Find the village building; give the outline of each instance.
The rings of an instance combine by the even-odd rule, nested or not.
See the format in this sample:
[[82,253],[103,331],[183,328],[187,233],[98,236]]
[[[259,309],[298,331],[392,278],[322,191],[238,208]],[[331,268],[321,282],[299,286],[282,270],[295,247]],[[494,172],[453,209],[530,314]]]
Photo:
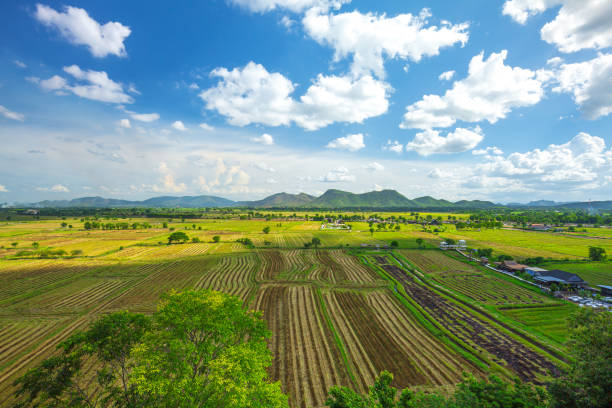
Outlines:
[[598,285],[601,291],[601,295],[604,296],[608,297],[612,297],[612,286],[604,285]]
[[524,271],[524,270],[529,267],[526,265],[520,264],[515,261],[509,260],[505,260],[499,264],[499,268],[507,271],[515,273],[515,272]]
[[586,282],[579,276],[575,274],[568,272],[560,270],[549,270],[551,271],[537,272],[534,276],[534,280],[539,283],[548,286],[554,284],[559,284],[568,285],[574,287],[580,287],[586,289],[590,289],[587,282]]

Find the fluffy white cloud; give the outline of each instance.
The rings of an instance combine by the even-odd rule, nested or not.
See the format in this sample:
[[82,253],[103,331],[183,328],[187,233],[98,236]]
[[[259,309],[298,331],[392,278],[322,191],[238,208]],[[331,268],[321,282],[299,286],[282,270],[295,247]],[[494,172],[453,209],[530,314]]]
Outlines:
[[77,82],[70,84],[62,77],[55,75],[48,79],[38,81],[41,88],[47,91],[68,91],[83,98],[104,102],[115,103],[133,103],[132,97],[125,93],[122,85],[110,79],[106,72],[90,70],[85,71],[76,65],[63,67],[64,71],[72,76]]
[[319,178],[318,180],[324,182],[355,182],[355,176],[351,174],[346,167],[341,166],[336,168],[329,171],[326,175]]
[[269,134],[265,133],[258,137],[253,137],[249,140],[266,145],[272,145],[274,144],[274,140],[272,136]]
[[488,147],[483,149],[473,150],[472,153],[474,155],[502,155],[503,151],[497,147],[495,146],[491,146],[493,147]]
[[391,140],[388,140],[386,145],[382,147],[385,150],[394,151],[392,152],[398,153],[398,154],[403,152],[404,148],[405,147],[396,140],[392,142]]
[[335,61],[352,55],[352,72],[357,75],[369,75],[372,71],[379,77],[384,77],[383,57],[409,59],[419,62],[422,57],[438,55],[441,48],[451,46],[457,43],[464,45],[468,39],[468,24],[456,24],[444,23],[440,26],[428,26],[427,18],[432,15],[424,8],[419,15],[401,14],[391,18],[370,13],[364,14],[357,11],[337,14],[323,14],[321,9],[314,8],[306,12],[303,22],[305,32],[319,43],[331,46],[335,51]]
[[480,128],[471,129],[458,128],[444,136],[441,136],[439,131],[428,129],[416,134],[415,138],[405,146],[407,151],[414,151],[420,155],[424,156],[428,156],[432,154],[443,154],[464,152],[472,149],[480,143],[484,137]]
[[57,184],[50,187],[37,187],[36,190],[41,191],[47,192],[66,193],[70,191],[66,186],[59,184]]
[[177,193],[185,191],[187,188],[184,183],[176,183],[174,176],[169,168],[165,162],[161,162],[158,168],[158,170],[161,175],[159,182],[160,184],[153,185],[151,189],[155,192],[166,192]]
[[10,110],[5,107],[1,105],[0,106],[0,115],[4,116],[5,118],[20,121],[24,121],[25,117],[24,115]]
[[61,90],[67,85],[67,81],[63,77],[55,75],[45,80],[38,81],[39,85],[43,90],[48,91]]
[[0,185],[0,193],[3,192],[9,192],[9,191],[4,185]]
[[487,156],[488,162],[477,167],[478,173],[491,177],[518,179],[527,186],[557,186],[561,188],[568,188],[593,183],[598,184],[612,169],[612,150],[606,150],[605,142],[602,138],[584,133],[580,133],[566,143],[559,145],[552,144],[544,149],[536,149],[523,153],[515,152],[506,157],[500,156]]
[[450,80],[454,76],[455,72],[454,70],[448,70],[450,71],[446,71],[440,74],[438,78],[440,80]]
[[372,172],[381,171],[385,170],[384,169],[384,166],[377,162],[372,162],[362,167],[365,169]]
[[586,116],[591,119],[595,119],[612,113],[612,54],[601,54],[596,58],[585,62],[569,64],[561,64],[555,74],[555,80],[559,84],[553,88],[553,92],[564,92],[571,93],[576,104],[579,105]]
[[510,16],[519,23],[524,24],[530,16],[540,13],[551,7],[562,5],[554,20],[544,25],[541,30],[541,38],[545,41],[556,46],[561,51],[567,53],[574,52],[584,49],[602,49],[612,46],[612,2],[605,0],[509,0],[504,3],[503,13]]
[[427,173],[427,177],[429,178],[436,179],[440,179],[450,177],[452,174],[449,172],[442,170],[438,168],[433,169]]
[[297,13],[309,8],[318,7],[325,9],[332,7],[338,9],[343,3],[348,3],[352,0],[228,0],[232,3],[241,6],[250,10],[250,11],[263,13],[278,9],[285,9]]
[[139,113],[127,111],[126,112],[131,115],[129,116],[133,119],[142,122],[148,123],[156,121],[161,117],[158,113]]
[[110,54],[118,56],[125,56],[126,52],[123,42],[131,33],[130,28],[117,22],[108,22],[102,25],[90,17],[84,9],[69,6],[65,8],[64,12],[59,12],[45,5],[37,4],[34,15],[36,19],[45,25],[56,29],[70,42],[77,45],[84,45],[88,47],[92,55],[96,57],[104,57]]
[[186,131],[187,129],[185,126],[182,121],[178,120],[174,122],[173,122],[171,126],[174,129],[180,131]]
[[21,61],[17,60],[14,60],[13,63],[17,66],[21,68],[27,68],[27,65]]
[[203,122],[198,125],[200,128],[206,131],[213,131],[214,129],[214,127]]
[[307,130],[315,130],[336,122],[361,123],[365,119],[383,114],[388,110],[387,95],[390,89],[388,85],[369,76],[358,78],[319,75],[316,80],[301,97],[299,102],[290,97],[295,88],[292,82],[279,73],[270,73],[261,65],[250,62],[243,68],[235,68],[230,71],[225,68],[214,69],[211,75],[222,79],[215,87],[203,91],[200,95],[208,110],[214,110],[227,117],[230,124],[241,126],[256,123],[272,126],[290,125],[292,122]]
[[255,164],[255,167],[261,170],[272,173],[276,172],[276,170],[268,165],[267,163],[263,162]]
[[326,147],[336,149],[347,150],[353,152],[361,149],[365,147],[363,140],[363,134],[359,133],[337,138],[329,142]]
[[131,128],[131,124],[129,120],[130,119],[121,119],[118,124],[120,127],[125,128]]
[[251,176],[238,165],[231,165],[227,163],[220,157],[216,157],[212,162],[206,159],[203,166],[211,168],[207,177],[199,176],[194,182],[201,192],[207,192],[236,193],[239,192],[243,193],[251,191],[248,186]]
[[453,82],[453,87],[442,96],[436,95],[425,95],[420,101],[408,106],[400,127],[427,129],[438,127],[450,127],[458,120],[469,122],[477,122],[485,120],[494,123],[503,118],[514,108],[530,106],[539,102],[544,95],[543,80],[537,72],[519,67],[513,67],[503,64],[508,52],[504,50],[499,53],[492,53],[486,61],[482,52],[472,58],[469,65],[469,72],[467,78]]

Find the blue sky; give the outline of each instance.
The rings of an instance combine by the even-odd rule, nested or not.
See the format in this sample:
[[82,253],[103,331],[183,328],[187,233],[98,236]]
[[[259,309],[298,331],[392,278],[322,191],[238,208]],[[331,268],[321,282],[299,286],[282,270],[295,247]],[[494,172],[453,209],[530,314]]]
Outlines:
[[175,6],[165,2],[47,2],[9,1],[0,3],[0,169],[0,202],[60,199],[95,195],[136,200],[159,195],[217,195],[235,199],[254,199],[281,191],[319,194],[332,187],[357,192],[393,187],[410,198],[426,195],[449,199],[485,199],[501,201],[612,199],[612,25],[612,3],[600,0],[423,1],[419,2],[340,0],[212,0]]

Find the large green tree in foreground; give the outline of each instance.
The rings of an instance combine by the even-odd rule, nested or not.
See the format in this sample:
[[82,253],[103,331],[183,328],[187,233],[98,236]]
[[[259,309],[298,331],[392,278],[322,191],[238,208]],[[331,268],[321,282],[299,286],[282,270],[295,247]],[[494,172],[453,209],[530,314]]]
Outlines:
[[124,312],[110,314],[93,323],[88,330],[74,334],[59,346],[59,353],[32,369],[16,382],[18,407],[58,408],[63,407],[123,407],[128,408],[151,407],[263,407],[276,408],[287,407],[287,397],[281,392],[280,384],[268,382],[266,368],[271,364],[271,356],[265,342],[269,334],[259,313],[246,310],[239,299],[215,291],[189,291],[165,295],[152,317]]

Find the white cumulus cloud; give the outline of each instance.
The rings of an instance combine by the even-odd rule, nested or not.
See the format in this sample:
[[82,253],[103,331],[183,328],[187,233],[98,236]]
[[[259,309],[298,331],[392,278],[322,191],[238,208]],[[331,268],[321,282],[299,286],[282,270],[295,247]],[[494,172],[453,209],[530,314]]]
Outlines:
[[76,65],[63,67],[64,72],[69,74],[76,80],[72,85],[63,77],[55,75],[45,80],[39,80],[39,85],[43,90],[50,91],[68,91],[80,97],[103,102],[116,103],[133,103],[133,98],[125,93],[122,85],[110,79],[106,72],[90,70],[85,71]]
[[70,191],[66,186],[60,184],[56,184],[50,187],[37,187],[36,190],[41,191],[47,192],[66,193]]
[[418,133],[411,142],[407,143],[406,148],[407,151],[414,151],[420,155],[427,156],[434,154],[439,154],[458,153],[473,149],[483,140],[484,136],[480,128],[478,127],[472,130],[461,128],[456,128],[453,132],[449,132],[446,136],[442,136],[439,131],[428,129]]
[[0,185],[0,192],[9,192],[9,191],[4,185]]
[[404,148],[405,147],[396,140],[394,141],[388,140],[386,145],[384,147],[383,145],[383,150],[388,150],[399,154],[403,152]]
[[362,167],[365,169],[372,172],[381,171],[385,170],[384,169],[384,166],[381,164],[377,162],[372,162]]
[[213,131],[214,129],[214,127],[208,124],[203,122],[198,125],[200,128],[206,131]]
[[174,122],[173,122],[171,126],[174,129],[180,131],[186,131],[187,129],[185,126],[182,121],[178,120]]
[[157,113],[140,113],[125,111],[129,113],[131,118],[138,121],[147,123],[157,121],[160,117],[161,116]]
[[473,150],[472,153],[474,155],[502,155],[503,151],[499,148],[495,146],[491,146],[493,147],[488,147],[483,149]]
[[152,190],[155,192],[168,192],[177,193],[185,191],[187,187],[184,183],[176,183],[175,178],[173,174],[165,162],[161,162],[158,167],[158,171],[161,175],[160,179],[158,184],[152,186]]
[[123,128],[131,128],[131,124],[129,120],[124,118],[125,119],[121,119],[118,123],[119,126]]
[[524,153],[516,152],[504,157],[499,155],[486,157],[489,161],[477,167],[478,172],[489,177],[519,179],[524,185],[536,188],[543,186],[555,186],[559,188],[580,188],[586,185],[596,185],[602,182],[612,169],[612,150],[606,150],[606,145],[604,139],[581,132],[568,142],[560,145],[552,144],[543,149],[535,149]]
[[379,15],[371,13],[364,14],[357,11],[335,14],[322,13],[322,9],[314,8],[306,12],[303,23],[306,33],[319,43],[331,46],[335,51],[335,61],[352,56],[352,73],[359,75],[367,75],[373,72],[379,77],[384,77],[384,58],[397,58],[405,60],[409,59],[418,62],[424,57],[438,55],[441,48],[458,44],[464,45],[468,39],[468,24],[463,23],[454,25],[446,23],[439,26],[429,25],[427,20],[431,15],[427,9],[423,9],[419,15],[403,14],[390,18],[383,14]]
[[318,181],[327,182],[355,182],[355,176],[351,174],[349,170],[345,166],[341,166],[336,168],[329,171],[325,176],[319,177]]
[[438,78],[440,80],[445,80],[447,81],[452,79],[455,73],[455,71],[453,70],[448,70],[450,71],[446,71],[440,74]]
[[65,7],[64,12],[59,12],[48,6],[37,3],[34,15],[38,21],[47,26],[57,29],[63,37],[73,44],[87,46],[94,57],[104,57],[110,54],[118,56],[123,56],[127,55],[125,50],[124,41],[131,33],[130,28],[117,22],[108,22],[102,25],[90,17],[84,9],[69,6]]
[[337,138],[329,142],[326,147],[336,149],[347,150],[353,152],[364,148],[365,146],[363,139],[363,134],[359,133]]
[[555,92],[562,92],[571,93],[576,104],[578,104],[587,118],[595,119],[612,113],[612,54],[602,54],[591,60],[579,63],[565,64],[561,64],[555,74],[555,80],[559,84],[552,89]]
[[503,13],[510,16],[519,23],[524,24],[529,17],[543,12],[550,7],[561,6],[555,19],[545,24],[541,30],[541,38],[545,41],[556,46],[561,52],[570,53],[585,49],[602,49],[612,46],[612,3],[608,0],[507,0],[503,7]]
[[2,105],[0,105],[0,115],[4,116],[5,118],[20,121],[24,121],[25,117],[24,115],[10,110]]
[[277,9],[285,9],[295,13],[301,12],[308,8],[319,7],[324,9],[333,8],[339,8],[342,4],[350,2],[352,0],[228,0],[232,3],[248,9],[253,12],[260,12],[258,13],[268,12]]
[[450,127],[458,120],[469,122],[479,122],[485,120],[494,123],[503,118],[514,108],[536,105],[544,96],[543,81],[536,71],[505,65],[504,61],[508,53],[505,49],[499,53],[492,53],[485,61],[483,52],[472,58],[469,65],[469,72],[466,78],[454,82],[452,87],[443,96],[435,95],[425,95],[420,101],[408,106],[400,127],[427,129],[438,127]]
[[387,95],[390,89],[388,85],[369,76],[362,77],[357,79],[345,76],[331,76],[319,75],[299,101],[291,97],[295,87],[291,81],[279,73],[270,73],[262,65],[249,62],[245,67],[232,69],[220,68],[214,70],[210,75],[221,78],[217,85],[200,93],[207,109],[214,110],[227,117],[230,124],[240,126],[256,123],[272,126],[290,125],[292,122],[307,130],[316,130],[336,122],[361,123],[365,119],[383,114],[388,110]]
[[265,133],[258,137],[253,137],[249,140],[266,145],[272,145],[274,144],[274,140],[272,136],[269,134]]

